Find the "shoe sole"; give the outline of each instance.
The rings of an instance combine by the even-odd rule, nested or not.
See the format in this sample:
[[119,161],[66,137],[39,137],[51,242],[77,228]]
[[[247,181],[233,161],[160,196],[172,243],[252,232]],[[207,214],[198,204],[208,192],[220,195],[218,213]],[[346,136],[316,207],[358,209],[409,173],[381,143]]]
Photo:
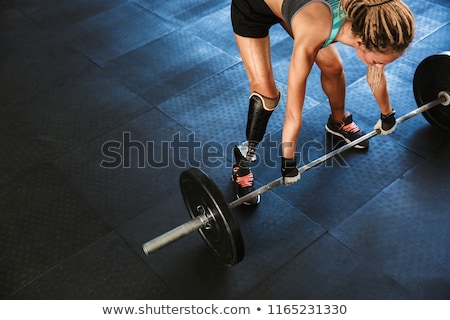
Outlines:
[[[243,202],[244,205],[251,206],[255,206],[259,204],[260,202],[260,195],[256,196],[258,197],[254,197],[257,198],[256,202],[254,203],[247,202]],[[241,198],[236,194],[237,199]]]
[[[334,131],[328,128],[327,125],[325,127],[326,131],[335,136],[339,137],[344,140],[347,144],[352,142],[352,141],[341,134]],[[359,144],[357,145],[356,145],[352,148],[359,149],[366,149],[369,147],[367,146],[362,146]]]

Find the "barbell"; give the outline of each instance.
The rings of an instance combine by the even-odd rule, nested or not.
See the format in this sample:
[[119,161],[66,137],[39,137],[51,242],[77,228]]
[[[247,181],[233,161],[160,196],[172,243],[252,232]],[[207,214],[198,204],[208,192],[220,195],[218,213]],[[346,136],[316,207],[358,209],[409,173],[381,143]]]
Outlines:
[[[148,255],[171,243],[192,233],[198,231],[215,256],[228,266],[232,266],[242,261],[245,251],[243,237],[238,224],[231,210],[241,205],[245,202],[278,186],[283,184],[283,177],[276,179],[246,195],[228,203],[218,187],[203,171],[197,168],[191,168],[182,172],[179,179],[182,196],[191,219],[185,223],[147,242],[142,245],[143,251]],[[420,113],[433,126],[445,131],[450,131],[450,51],[429,56],[420,62],[415,72],[413,80],[413,87],[414,95],[418,108],[397,119],[398,125]],[[362,142],[367,140],[379,134],[375,129],[365,135],[326,154],[305,165],[298,168],[300,175]]]

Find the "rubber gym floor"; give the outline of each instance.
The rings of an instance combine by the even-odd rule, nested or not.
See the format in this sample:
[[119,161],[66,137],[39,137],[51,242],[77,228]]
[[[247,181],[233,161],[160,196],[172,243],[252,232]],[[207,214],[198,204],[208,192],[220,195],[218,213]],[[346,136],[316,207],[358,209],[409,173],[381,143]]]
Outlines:
[[[433,128],[421,114],[401,124],[392,135],[372,137],[368,151],[350,150],[303,174],[301,181],[292,186],[280,186],[263,194],[261,204],[255,208],[233,209],[245,242],[245,258],[238,264],[229,268],[216,259],[197,231],[148,256],[141,249],[141,244],[189,220],[178,183],[181,172],[193,166],[202,169],[216,182],[227,202],[235,199],[230,181],[233,145],[244,140],[249,92],[247,78],[235,44],[230,22],[228,0],[57,0],[0,0],[0,169],[0,296],[4,299],[434,299],[450,299],[450,224],[449,213],[450,149],[449,134]],[[405,0],[415,15],[417,30],[414,42],[404,55],[386,68],[391,101],[399,116],[417,108],[413,90],[413,76],[418,64],[427,56],[450,50],[450,2],[446,0]],[[298,145],[303,165],[340,144],[324,134],[330,107],[321,88],[318,68],[314,66],[308,81],[303,126]],[[365,68],[350,47],[338,46],[345,66],[347,89],[346,103],[356,122],[367,132],[371,131],[380,111],[365,81]],[[280,177],[278,147],[280,143],[285,103],[285,97],[271,119],[254,168],[257,187]],[[285,96],[292,41],[278,25],[271,29],[273,67],[277,84]]]

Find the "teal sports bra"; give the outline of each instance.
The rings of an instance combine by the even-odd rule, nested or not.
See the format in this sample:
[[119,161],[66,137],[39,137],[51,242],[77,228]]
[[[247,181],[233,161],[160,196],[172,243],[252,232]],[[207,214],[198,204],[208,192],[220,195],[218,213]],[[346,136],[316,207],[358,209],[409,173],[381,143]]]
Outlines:
[[326,47],[332,43],[335,39],[338,33],[344,22],[342,18],[338,15],[339,0],[284,0],[282,6],[282,13],[283,17],[291,28],[291,21],[294,15],[300,11],[304,6],[312,2],[322,2],[327,4],[332,12],[333,16],[333,19],[329,37],[322,47]]

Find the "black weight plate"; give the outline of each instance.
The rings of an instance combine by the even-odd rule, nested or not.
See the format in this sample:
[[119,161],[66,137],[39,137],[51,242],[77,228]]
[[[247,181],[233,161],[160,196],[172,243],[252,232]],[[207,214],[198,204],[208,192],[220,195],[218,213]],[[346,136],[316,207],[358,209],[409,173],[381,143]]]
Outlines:
[[[416,102],[419,107],[436,99],[440,91],[446,91],[450,94],[450,51],[447,51],[427,57],[419,64],[414,74],[413,85],[414,94]],[[446,131],[450,131],[450,106],[444,106],[441,104],[422,113],[426,120],[433,126]]]
[[184,201],[190,215],[193,218],[205,213],[213,218],[208,227],[199,229],[200,234],[215,255],[226,265],[232,266],[242,261],[245,252],[244,247],[243,238],[238,224],[222,194],[217,185],[201,170],[196,168],[192,168],[182,172],[180,176],[180,186]]

